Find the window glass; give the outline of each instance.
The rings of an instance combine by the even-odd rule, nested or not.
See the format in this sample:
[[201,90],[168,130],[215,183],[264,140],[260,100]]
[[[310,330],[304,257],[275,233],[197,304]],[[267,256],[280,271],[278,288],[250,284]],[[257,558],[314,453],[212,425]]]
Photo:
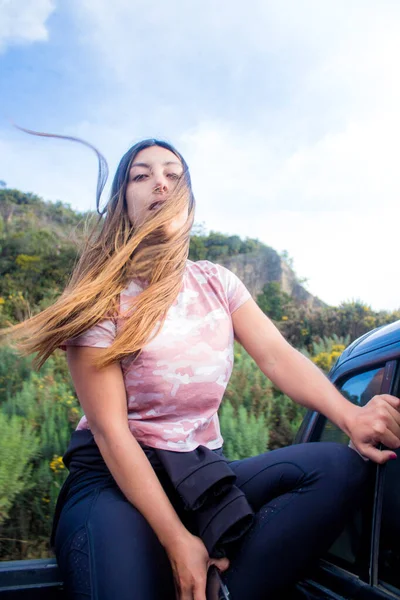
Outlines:
[[[379,561],[379,567],[378,574],[380,582],[384,585],[396,588],[395,593],[400,594],[400,452],[396,450],[397,460],[388,462],[382,470],[383,482],[383,492],[382,515],[380,538]],[[399,385],[393,394],[399,397]],[[398,381],[400,373],[398,373],[397,379]]]
[[[362,406],[368,403],[371,398],[380,393],[384,372],[384,367],[357,374],[346,380],[338,387],[342,394],[353,403]],[[348,444],[349,438],[335,425],[326,419],[318,441],[333,441]]]
[[[330,561],[356,574],[364,580],[368,580],[368,572],[373,503],[374,481],[374,471],[371,470],[371,479],[362,505],[356,511],[345,529],[331,547],[326,558]],[[376,369],[359,373],[341,382],[337,387],[345,397],[355,404],[363,406],[376,395],[380,393],[384,372],[384,366]],[[322,418],[322,426],[317,432],[316,441],[327,441],[348,444],[350,439],[335,425],[326,419]]]

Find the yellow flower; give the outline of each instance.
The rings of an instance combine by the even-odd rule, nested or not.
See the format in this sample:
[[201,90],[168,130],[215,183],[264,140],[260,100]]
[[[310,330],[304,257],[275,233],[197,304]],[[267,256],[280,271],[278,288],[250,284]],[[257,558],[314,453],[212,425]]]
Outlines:
[[5,303],[5,301],[3,297],[0,297],[0,305]]
[[288,320],[288,316],[282,316],[282,321],[287,321]]
[[61,456],[54,455],[52,460],[50,463],[50,468],[56,473],[63,469],[65,469],[65,464],[64,466],[63,460]]
[[312,360],[316,365],[322,369],[322,370],[327,371],[330,369],[332,362],[332,356],[330,355],[326,352],[321,352],[316,356],[312,358]]
[[332,352],[335,353],[340,353],[344,351],[345,347],[344,345],[338,344],[334,344],[332,347]]

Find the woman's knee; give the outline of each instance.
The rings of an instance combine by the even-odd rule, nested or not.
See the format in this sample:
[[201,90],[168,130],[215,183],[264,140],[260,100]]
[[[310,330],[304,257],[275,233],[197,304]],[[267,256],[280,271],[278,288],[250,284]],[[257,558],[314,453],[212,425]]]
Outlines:
[[315,452],[326,479],[328,479],[332,490],[337,492],[346,490],[349,494],[358,492],[362,489],[366,482],[369,468],[368,462],[364,461],[358,453],[347,445],[331,442],[322,442],[316,444]]
[[[131,504],[117,487],[102,489],[96,496],[86,517],[85,526],[71,536],[60,552],[58,559],[63,576],[68,576],[67,587],[75,586],[77,581],[86,589],[90,582],[90,597],[97,600],[106,600],[116,598],[120,600],[131,600],[132,596],[154,600],[162,597],[169,600],[174,598],[174,589],[172,572],[167,555],[148,523],[135,507]],[[77,543],[86,543],[84,550],[86,555],[78,558],[79,549],[75,548]],[[70,596],[76,599],[80,596]]]

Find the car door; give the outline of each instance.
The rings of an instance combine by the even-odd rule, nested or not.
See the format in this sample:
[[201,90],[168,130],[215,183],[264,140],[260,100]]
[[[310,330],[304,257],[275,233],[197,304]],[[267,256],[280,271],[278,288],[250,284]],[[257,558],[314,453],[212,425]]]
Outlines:
[[[377,511],[376,511],[373,562],[371,571],[372,583],[379,589],[386,592],[391,598],[400,598],[400,453],[397,449],[397,460],[389,462],[382,467],[378,468],[378,476],[376,494]],[[393,381],[392,385],[388,385],[388,392],[400,398],[400,370],[399,365],[392,361]]]
[[[310,584],[321,588],[321,598],[346,598],[358,600],[400,598],[400,456],[398,461],[390,461],[390,465],[379,467],[371,462],[370,478],[362,505],[356,508],[352,519],[324,557]],[[375,395],[381,393],[399,393],[399,372],[396,361],[389,361],[353,371],[334,382],[336,386],[350,401],[360,406],[364,405]],[[332,441],[348,444],[349,438],[337,427],[323,416],[314,414],[306,423],[301,434],[308,441]]]

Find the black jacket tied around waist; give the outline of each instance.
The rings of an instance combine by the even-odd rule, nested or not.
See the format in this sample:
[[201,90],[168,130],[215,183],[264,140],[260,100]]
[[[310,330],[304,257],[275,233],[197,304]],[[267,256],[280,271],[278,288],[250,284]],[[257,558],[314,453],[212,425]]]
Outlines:
[[[160,480],[166,492],[182,520],[192,533],[201,538],[210,556],[217,557],[225,556],[225,545],[241,538],[252,524],[254,513],[241,489],[235,486],[236,476],[220,450],[213,451],[202,445],[189,452],[178,452],[141,446]],[[78,430],[73,433],[67,450],[63,457],[63,462],[70,472],[59,494],[55,511],[51,541],[53,548],[57,524],[63,506],[73,492],[87,484],[95,486],[107,475],[113,479],[90,430]]]

